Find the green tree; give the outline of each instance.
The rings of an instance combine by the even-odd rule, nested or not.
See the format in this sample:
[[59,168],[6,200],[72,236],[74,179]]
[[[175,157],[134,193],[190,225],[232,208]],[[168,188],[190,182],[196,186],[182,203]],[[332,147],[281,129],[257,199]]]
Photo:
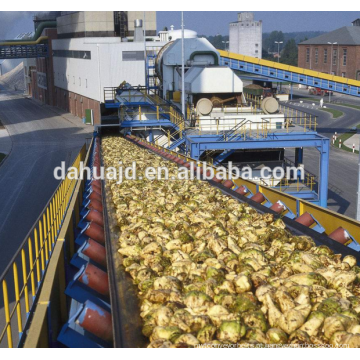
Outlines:
[[290,65],[297,66],[298,62],[298,49],[296,43],[294,39],[290,39],[286,44],[282,52],[281,53],[280,62],[286,64]]
[[272,31],[263,41],[263,46],[264,50],[270,53],[273,52],[277,52],[278,48],[278,46],[275,42],[275,41],[280,42],[284,42],[284,35],[282,31]]

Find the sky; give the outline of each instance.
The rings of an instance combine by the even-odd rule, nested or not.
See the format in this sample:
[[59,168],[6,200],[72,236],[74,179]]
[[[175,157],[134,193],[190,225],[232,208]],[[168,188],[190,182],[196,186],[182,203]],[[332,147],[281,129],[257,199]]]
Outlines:
[[[282,12],[278,11],[272,12],[254,12],[256,20],[263,20],[263,32],[270,32],[274,30],[280,30],[284,32],[307,31],[330,31],[343,26],[350,26],[352,21],[360,17],[360,12]],[[228,27],[229,23],[237,20],[237,12],[223,11],[225,12],[193,12],[184,12],[184,22],[186,28],[197,31],[199,35],[228,35]],[[32,18],[36,12],[0,12],[0,39],[10,39],[22,32],[32,31],[33,27]],[[174,25],[176,29],[180,27],[180,12],[169,12],[157,11],[157,27],[160,31],[166,26]]]
[[[263,24],[263,32],[270,32],[274,30],[280,30],[284,32],[313,31],[330,31],[345,26],[350,26],[352,21],[360,17],[360,12],[343,12],[339,11],[335,12],[282,12],[278,11],[270,12],[263,11],[257,12],[254,11],[255,20],[262,20]],[[224,11],[222,12],[184,12],[184,20],[185,28],[197,31],[198,35],[214,35],[219,34],[224,35],[228,35],[228,29],[229,23],[237,20],[237,12]],[[181,16],[180,12],[165,12],[159,11],[157,14],[157,24],[158,30],[162,30],[164,26],[174,25],[176,28],[180,28]],[[242,12],[240,8],[238,12]]]

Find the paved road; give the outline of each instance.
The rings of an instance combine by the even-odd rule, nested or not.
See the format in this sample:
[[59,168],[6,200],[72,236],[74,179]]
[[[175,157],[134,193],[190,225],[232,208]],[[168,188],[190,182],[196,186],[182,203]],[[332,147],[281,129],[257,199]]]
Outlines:
[[65,161],[69,165],[85,142],[85,138],[91,136],[91,128],[83,125],[81,120],[69,114],[62,114],[49,107],[40,105],[18,94],[2,90],[0,94],[0,118],[11,136],[12,144],[12,149],[8,157],[0,167],[0,254],[1,258],[0,265],[0,275],[9,262],[59,183],[53,176],[54,167],[60,165],[60,161]]
[[[331,147],[330,152],[329,177],[329,185],[328,206],[330,209],[354,218],[356,214],[356,204],[357,188],[358,166],[359,156],[342,150]],[[318,126],[317,131],[321,134],[331,139],[335,131],[339,134],[345,132],[360,123],[360,111],[355,109],[331,104],[326,104],[327,107],[340,110],[345,113],[343,117],[336,119],[332,119],[331,115],[316,108],[311,108],[311,101],[305,101],[302,108],[298,101],[285,104],[295,109],[301,110],[316,116],[318,116]],[[304,151],[304,158],[305,168],[318,176],[319,162],[319,156],[312,149]]]

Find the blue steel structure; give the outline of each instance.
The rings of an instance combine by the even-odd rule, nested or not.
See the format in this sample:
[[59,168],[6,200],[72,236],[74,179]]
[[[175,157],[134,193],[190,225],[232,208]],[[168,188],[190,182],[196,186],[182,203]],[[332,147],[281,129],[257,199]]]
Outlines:
[[47,42],[42,44],[26,45],[0,45],[0,59],[14,59],[33,58],[48,57],[49,55],[48,50],[48,46]]
[[[214,160],[214,164],[219,164],[236,150],[243,149],[274,149],[295,148],[296,157],[295,162],[296,166],[303,162],[303,148],[316,148],[320,154],[320,159],[319,180],[317,186],[317,191],[312,189],[297,191],[288,190],[287,193],[292,194],[300,198],[310,201],[323,207],[327,206],[328,171],[329,161],[329,139],[324,137],[313,131],[295,131],[295,129],[289,132],[285,129],[270,130],[264,135],[260,137],[251,136],[251,133],[239,134],[238,129],[232,129],[225,135],[212,135],[204,133],[198,134],[184,130],[180,137],[178,124],[173,122],[171,116],[162,109],[166,106],[171,106],[164,99],[161,105],[158,98],[154,102],[149,95],[137,99],[129,97],[129,101],[122,99],[120,103],[115,95],[112,100],[108,98],[105,103],[106,108],[123,108],[127,114],[139,114],[138,110],[140,105],[143,113],[150,111],[154,112],[158,109],[159,117],[145,120],[133,119],[129,116],[123,122],[119,119],[116,125],[130,132],[137,129],[142,129],[149,130],[149,138],[150,142],[155,142],[152,129],[161,127],[168,129],[172,132],[177,133],[177,137],[172,139],[168,149],[171,150],[178,148],[180,152],[187,153],[191,158],[199,160],[202,154],[207,151],[222,151]],[[109,92],[116,95],[116,89]]]
[[230,141],[223,141],[223,137],[216,135],[185,135],[186,147],[191,157],[198,160],[203,152],[210,150],[227,150],[231,151],[241,149],[257,149],[294,148],[299,149],[307,147],[312,147],[317,149],[320,154],[320,177],[318,185],[318,193],[315,198],[313,191],[309,192],[296,192],[296,196],[310,200],[323,207],[327,206],[328,173],[330,144],[328,139],[312,131],[304,133],[300,132],[285,133],[279,132],[270,133],[265,137],[259,139],[250,137],[248,134],[245,139],[240,135]]

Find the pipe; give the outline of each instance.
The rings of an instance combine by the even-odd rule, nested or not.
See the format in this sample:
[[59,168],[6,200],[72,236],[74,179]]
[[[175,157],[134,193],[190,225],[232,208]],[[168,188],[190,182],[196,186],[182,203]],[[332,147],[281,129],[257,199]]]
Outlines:
[[43,36],[34,41],[18,41],[12,40],[14,41],[9,41],[1,43],[0,42],[0,46],[8,46],[25,45],[35,45],[44,42],[48,40],[48,38],[47,36]]
[[27,41],[21,40],[15,40],[3,41],[0,45],[32,45],[39,44],[40,42],[48,40],[48,37],[44,36],[42,37],[41,35],[44,29],[47,28],[56,28],[57,26],[57,22],[55,21],[44,21],[46,22],[41,22],[36,30],[34,35],[32,39]]
[[209,55],[213,56],[214,60],[214,65],[219,65],[219,59],[217,53],[213,51],[195,51],[190,55],[190,59],[191,61],[195,59],[193,58],[198,55]]

